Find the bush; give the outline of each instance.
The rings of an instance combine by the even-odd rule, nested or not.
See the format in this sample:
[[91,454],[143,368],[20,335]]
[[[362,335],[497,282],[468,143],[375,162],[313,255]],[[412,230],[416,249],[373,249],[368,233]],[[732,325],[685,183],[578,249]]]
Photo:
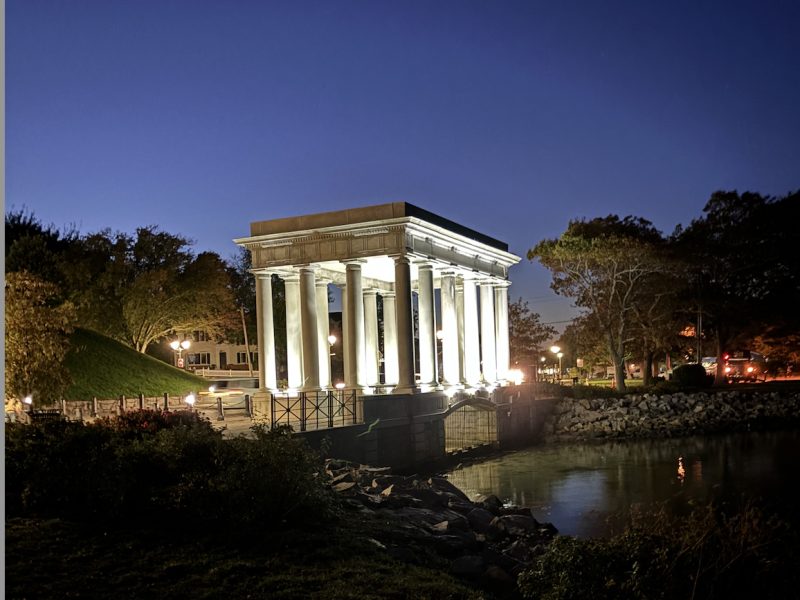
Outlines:
[[284,431],[256,430],[256,438],[227,440],[194,413],[166,413],[148,410],[127,412],[121,417],[85,424],[77,422],[46,422],[32,425],[8,424],[6,432],[6,503],[8,516],[44,516],[109,523],[116,519],[214,523],[222,527],[239,526],[258,530],[282,528],[295,514],[302,513],[305,521],[326,517],[331,510],[330,496],[322,481],[320,458],[299,439]]
[[796,570],[798,547],[796,533],[784,522],[768,517],[754,505],[747,505],[728,514],[726,507],[712,506],[699,508],[686,515],[678,517],[663,511],[641,513],[633,516],[632,523],[626,531],[609,539],[582,540],[568,537],[557,537],[530,569],[520,575],[518,583],[524,597],[548,600],[591,598],[595,599],[792,597],[799,582]]
[[709,387],[713,382],[713,378],[708,376],[704,367],[698,364],[686,364],[678,367],[673,370],[672,381],[683,388],[690,388]]
[[576,385],[569,387],[564,387],[563,392],[565,397],[571,397],[577,399],[583,399],[606,398],[619,397],[620,393],[613,388],[588,385]]

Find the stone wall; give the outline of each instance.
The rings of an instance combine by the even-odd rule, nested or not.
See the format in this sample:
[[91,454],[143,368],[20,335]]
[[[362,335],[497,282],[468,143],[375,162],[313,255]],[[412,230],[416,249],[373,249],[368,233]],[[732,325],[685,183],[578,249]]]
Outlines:
[[734,390],[712,393],[677,393],[659,396],[649,394],[599,399],[579,399],[563,398],[554,403],[552,412],[544,423],[544,435],[548,438],[564,438],[568,439],[622,437],[668,437],[725,431],[735,431],[790,426],[800,423],[800,392],[794,391],[777,392],[741,391]]

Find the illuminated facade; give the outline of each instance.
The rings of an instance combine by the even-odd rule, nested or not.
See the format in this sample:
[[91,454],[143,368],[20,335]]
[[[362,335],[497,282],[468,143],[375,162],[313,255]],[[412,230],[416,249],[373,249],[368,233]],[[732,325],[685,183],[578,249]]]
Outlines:
[[[344,386],[348,389],[410,394],[420,391],[496,385],[505,382],[509,367],[508,313],[508,269],[521,259],[509,252],[506,244],[407,203],[400,202],[332,212],[251,223],[251,236],[234,241],[250,250],[256,279],[260,386],[263,392],[278,389],[271,275],[278,275],[285,283],[286,306],[288,388],[305,392],[332,387],[328,335],[329,285],[340,287],[343,319]],[[378,320],[379,300],[383,310],[383,321]]]

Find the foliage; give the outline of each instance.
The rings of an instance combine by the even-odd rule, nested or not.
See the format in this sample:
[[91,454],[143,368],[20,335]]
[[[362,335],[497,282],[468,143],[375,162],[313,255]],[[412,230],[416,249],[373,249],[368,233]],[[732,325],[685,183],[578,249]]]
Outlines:
[[722,354],[737,345],[742,345],[769,327],[779,326],[788,334],[800,332],[800,317],[795,309],[800,301],[800,260],[796,251],[800,244],[800,232],[796,225],[800,217],[800,191],[777,199],[749,192],[719,191],[713,194],[704,208],[704,216],[693,221],[685,230],[676,233],[675,244],[684,257],[692,284],[695,306],[702,310],[705,325],[716,340],[717,370],[716,379],[719,384],[724,381]]
[[60,399],[70,380],[64,361],[68,346],[68,338],[73,322],[73,310],[70,304],[58,304],[59,291],[56,286],[24,272],[7,274],[5,288],[5,387],[7,396],[21,399],[30,394],[38,404],[47,404]]
[[130,522],[158,520],[252,531],[284,529],[287,519],[301,513],[306,521],[318,520],[329,514],[332,502],[320,476],[320,459],[299,439],[284,432],[258,430],[256,439],[223,440],[222,435],[195,415],[162,414],[156,411],[144,411],[89,424],[61,421],[28,425],[8,424],[6,439],[6,504],[9,515],[40,516],[109,522],[124,516]]
[[508,310],[510,355],[512,364],[534,364],[538,360],[538,355],[541,351],[541,345],[557,333],[554,327],[541,323],[539,314],[531,311],[527,302],[520,298],[509,304]]
[[784,523],[767,515],[753,504],[728,512],[729,508],[717,505],[699,508],[684,516],[671,516],[664,510],[635,513],[631,524],[625,532],[609,539],[580,539],[559,536],[535,562],[533,567],[519,575],[519,586],[524,597],[546,600],[597,599],[691,598],[793,597],[798,583],[796,534]]
[[672,381],[683,388],[691,388],[704,387],[713,382],[713,378],[709,378],[704,367],[698,364],[685,364],[677,367],[673,370]]
[[117,398],[122,395],[132,397],[141,393],[148,397],[161,396],[164,392],[173,395],[184,395],[190,392],[205,389],[209,382],[187,371],[178,369],[146,355],[138,353],[122,343],[95,332],[78,328],[70,338],[70,350],[66,357],[65,364],[72,378],[72,383],[63,394],[67,400],[88,400],[94,397],[101,399]]
[[646,220],[629,216],[622,219],[612,215],[587,221],[571,221],[566,231],[557,239],[543,240],[528,252],[528,259],[538,261],[552,272],[553,280],[550,287],[557,293],[574,299],[576,305],[587,310],[586,318],[599,333],[615,369],[618,389],[623,392],[625,388],[623,373],[626,347],[634,338],[633,326],[636,307],[652,298],[647,292],[649,280],[664,272],[667,267],[663,250],[664,241],[659,232]]
[[609,387],[603,387],[591,385],[575,385],[567,387],[563,387],[562,392],[565,397],[570,397],[576,399],[612,398],[620,395],[618,391]]

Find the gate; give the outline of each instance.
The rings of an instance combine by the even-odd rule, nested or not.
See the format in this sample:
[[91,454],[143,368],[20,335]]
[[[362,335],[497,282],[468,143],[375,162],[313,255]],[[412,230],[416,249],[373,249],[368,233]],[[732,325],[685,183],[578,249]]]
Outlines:
[[447,453],[463,451],[489,445],[496,445],[498,441],[496,406],[488,400],[470,397],[454,404],[449,408],[444,419],[445,431],[445,449]]

